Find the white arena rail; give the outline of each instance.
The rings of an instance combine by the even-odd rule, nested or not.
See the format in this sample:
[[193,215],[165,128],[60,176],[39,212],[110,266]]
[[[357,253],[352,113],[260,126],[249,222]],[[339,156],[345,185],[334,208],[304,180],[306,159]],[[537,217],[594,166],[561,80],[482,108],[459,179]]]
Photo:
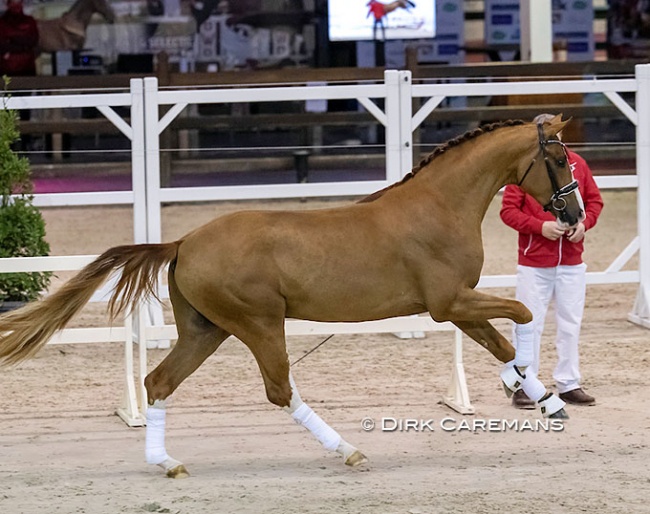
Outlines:
[[[145,78],[145,126],[157,128],[147,134],[147,171],[147,233],[149,242],[159,242],[161,231],[160,213],[162,203],[274,198],[300,198],[322,196],[351,196],[370,193],[398,180],[412,168],[413,132],[442,101],[450,97],[580,93],[601,94],[611,102],[637,127],[637,176],[597,177],[600,188],[638,188],[638,217],[639,235],[626,247],[605,272],[588,272],[587,279],[589,284],[640,282],[639,293],[630,319],[639,324],[650,327],[650,180],[650,64],[636,66],[636,77],[627,79],[599,79],[446,84],[412,84],[410,71],[387,70],[383,84],[264,87],[249,87],[192,91],[158,90],[156,78]],[[386,127],[386,181],[347,182],[192,188],[160,188],[159,134],[188,104],[213,103],[286,101],[355,98]],[[479,287],[510,287],[514,284],[512,276],[483,277]],[[621,271],[623,267],[638,250],[640,257],[639,271]],[[636,93],[636,110],[621,97],[621,93]],[[413,98],[426,99],[416,113],[411,112]],[[385,98],[386,108],[384,113],[371,99]],[[162,119],[158,118],[159,106],[173,106]],[[422,330],[422,321],[409,317],[414,324],[413,330]]]
[[[133,344],[142,333],[137,332],[139,326],[133,322],[132,316],[129,312],[124,318],[122,326],[82,328],[66,328],[56,333],[47,344],[100,343],[113,342],[124,343],[125,356],[124,379],[124,396],[121,403],[116,412],[129,426],[143,426],[146,418],[141,406],[146,405],[146,396],[143,386],[143,379],[146,374],[146,344],[138,346],[138,365],[137,376],[134,369]],[[49,271],[78,271],[95,259],[96,255],[77,255],[75,256],[55,256],[33,257],[7,258],[0,259],[0,273],[36,272]],[[106,290],[95,292],[91,300],[97,302],[107,302]],[[136,376],[143,378],[136,383]]]
[[[129,92],[92,91],[74,94],[68,91],[52,92],[46,96],[13,96],[4,99],[6,108],[18,110],[23,109],[40,110],[86,107],[95,107],[121,131],[131,142],[132,191],[60,193],[34,195],[34,204],[39,207],[111,205],[133,205],[134,243],[146,243],[146,206],[143,88],[143,79],[131,79]],[[142,386],[135,383],[133,365],[133,334],[131,318],[127,316],[123,326],[64,329],[53,337],[51,344],[125,342],[125,397],[117,413],[132,426],[145,424],[138,405],[146,405],[146,397],[142,400]],[[69,256],[29,257],[0,259],[0,273],[43,271],[72,271],[79,270],[96,256],[77,255]],[[130,125],[114,111],[114,107],[130,107]],[[104,288],[92,297],[91,301],[104,301],[108,288]],[[142,355],[139,361],[146,367],[146,356]],[[144,370],[138,370],[141,376]]]
[[[96,205],[104,203],[134,203],[134,241],[155,243],[161,240],[161,207],[164,202],[186,202],[274,198],[293,198],[364,195],[398,181],[412,166],[412,132],[446,97],[580,92],[601,93],[619,108],[637,128],[637,176],[597,177],[600,188],[637,188],[639,233],[604,272],[588,273],[588,284],[639,283],[639,291],[630,319],[649,328],[650,260],[650,65],[638,65],[635,79],[581,80],[562,80],[547,82],[515,82],[471,84],[412,84],[410,72],[389,70],[381,84],[212,89],[185,91],[159,90],[156,78],[132,79],[130,94],[118,94],[111,104],[111,95],[66,95],[59,97],[11,97],[9,107],[34,109],[55,107],[94,106],[111,119],[132,142],[133,191],[128,193],[73,193],[62,195],[35,195],[35,205]],[[377,181],[193,188],[160,188],[160,134],[187,105],[197,103],[263,102],[355,98],[386,127],[386,179]],[[146,344],[140,344],[137,382],[131,381],[134,371],[132,345],[134,339],[141,342],[176,338],[175,327],[161,323],[162,316],[155,316],[151,324],[143,307],[135,315],[135,332],[125,327],[109,332],[91,332],[77,336],[72,332],[63,331],[63,339],[92,339],[102,333],[108,341],[122,333],[126,346],[127,400],[120,413],[131,426],[141,425],[146,405],[143,382],[146,371]],[[355,324],[325,324],[292,320],[287,320],[287,335],[448,330],[453,328],[451,324],[436,324],[427,315]],[[446,402],[461,412],[474,412],[467,393],[462,362],[462,338],[457,330],[452,382]],[[514,276],[483,276],[478,287],[510,287],[514,285]],[[130,127],[110,108],[115,105],[131,105],[131,123]],[[638,271],[620,271],[637,251],[640,255]],[[621,98],[620,92],[634,92],[636,96],[636,111]],[[414,115],[411,108],[413,98],[428,98]],[[13,271],[7,260],[0,259],[0,272]],[[160,120],[158,112],[161,105],[172,106]],[[386,108],[383,112],[372,99],[384,99]],[[46,269],[57,270],[56,265],[48,264]]]

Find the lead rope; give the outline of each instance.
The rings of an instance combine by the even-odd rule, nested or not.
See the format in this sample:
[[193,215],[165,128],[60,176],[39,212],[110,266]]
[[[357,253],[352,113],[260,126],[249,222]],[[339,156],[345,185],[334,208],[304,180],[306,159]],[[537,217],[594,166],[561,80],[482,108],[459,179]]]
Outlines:
[[332,338],[333,338],[335,334],[331,334],[318,344],[302,356],[296,360],[292,363],[289,365],[292,367],[301,361],[319,348]]
[[[290,364],[290,368],[297,364],[315,351],[322,346],[327,342],[334,337],[335,334],[331,334],[299,358],[294,361]],[[246,392],[250,391],[254,388],[258,387],[260,385],[256,383],[246,390]]]

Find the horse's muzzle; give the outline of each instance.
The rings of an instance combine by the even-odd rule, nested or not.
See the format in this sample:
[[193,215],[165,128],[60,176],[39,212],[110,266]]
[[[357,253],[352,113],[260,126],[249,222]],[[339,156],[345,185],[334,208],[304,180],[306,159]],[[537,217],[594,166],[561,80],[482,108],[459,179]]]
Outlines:
[[569,229],[574,227],[585,219],[585,215],[584,210],[580,209],[578,213],[576,214],[569,213],[567,210],[562,210],[558,211],[557,218]]

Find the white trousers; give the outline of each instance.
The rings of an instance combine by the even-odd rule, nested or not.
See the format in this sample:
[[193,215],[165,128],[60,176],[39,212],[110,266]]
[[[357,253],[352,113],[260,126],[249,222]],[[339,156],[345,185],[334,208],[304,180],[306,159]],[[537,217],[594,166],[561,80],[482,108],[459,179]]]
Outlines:
[[[547,312],[550,302],[554,301],[557,330],[556,337],[556,347],[558,359],[553,375],[559,393],[564,393],[580,387],[579,356],[578,350],[581,324],[584,310],[586,287],[586,263],[573,266],[560,266],[549,268],[540,268],[518,265],[517,272],[516,298],[532,311],[535,330],[534,360],[531,368],[539,375],[540,344]],[[516,336],[513,329],[513,346],[517,346]]]

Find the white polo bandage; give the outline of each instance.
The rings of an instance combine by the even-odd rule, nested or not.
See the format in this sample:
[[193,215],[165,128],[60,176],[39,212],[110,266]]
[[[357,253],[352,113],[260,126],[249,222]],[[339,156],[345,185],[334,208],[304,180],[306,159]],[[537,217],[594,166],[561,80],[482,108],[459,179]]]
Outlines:
[[295,411],[291,413],[292,418],[299,424],[306,428],[316,437],[326,450],[333,451],[337,450],[341,441],[341,436],[321,419],[306,403],[302,403]]
[[528,397],[533,401],[538,402],[546,393],[546,388],[533,371],[532,369],[527,370],[525,378],[522,383],[521,387]]
[[150,406],[147,410],[146,419],[145,452],[146,462],[149,464],[161,464],[170,459],[165,448],[165,435],[166,413],[163,402],[163,407]]
[[525,368],[533,364],[534,360],[534,352],[535,344],[534,340],[535,328],[532,322],[523,325],[517,324],[515,327],[515,332],[517,341],[515,357],[515,365],[521,369],[523,373],[525,371],[520,368]]

